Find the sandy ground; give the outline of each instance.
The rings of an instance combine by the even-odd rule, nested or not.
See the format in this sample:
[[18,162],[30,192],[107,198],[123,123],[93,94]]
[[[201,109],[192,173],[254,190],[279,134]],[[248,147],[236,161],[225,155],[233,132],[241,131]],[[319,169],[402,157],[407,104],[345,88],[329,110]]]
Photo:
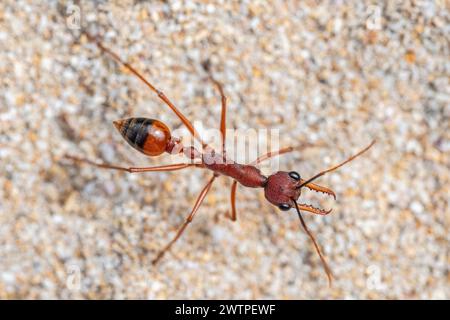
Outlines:
[[[68,1],[0,1],[0,298],[215,298],[340,299],[366,298],[450,298],[449,250],[450,54],[450,6],[448,1],[390,1],[377,6],[365,1],[234,1],[218,4],[191,1],[102,3],[82,2],[75,8]],[[180,120],[138,80],[103,54],[77,31],[77,7],[80,11],[81,24],[139,69],[172,99],[188,118],[212,129],[219,126],[220,98],[200,65],[209,58],[216,77],[223,83],[229,103],[228,126],[243,129],[279,129],[281,146],[310,142],[317,145],[279,158],[281,170],[296,170],[306,177],[345,158],[375,138],[379,141],[367,155],[319,181],[335,190],[337,201],[306,191],[300,200],[333,209],[333,213],[325,217],[309,215],[305,218],[322,246],[336,278],[330,289],[318,258],[294,211],[281,212],[266,202],[262,191],[238,187],[238,222],[227,220],[230,180],[220,177],[190,227],[162,262],[155,267],[150,264],[158,250],[173,237],[209,176],[199,168],[171,173],[149,173],[134,175],[75,165],[60,158],[67,153],[129,166],[166,164],[172,160],[168,155],[150,159],[131,149],[112,126],[113,120],[136,115],[159,119],[173,129],[181,128]]]

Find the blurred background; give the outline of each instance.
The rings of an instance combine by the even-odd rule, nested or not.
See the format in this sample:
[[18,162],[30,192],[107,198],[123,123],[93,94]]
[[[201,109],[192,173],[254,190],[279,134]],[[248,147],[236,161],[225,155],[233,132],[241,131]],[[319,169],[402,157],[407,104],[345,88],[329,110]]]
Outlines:
[[[450,53],[450,5],[448,1],[119,1],[5,1],[0,3],[0,298],[119,298],[164,299],[170,298],[257,299],[450,299],[449,249]],[[79,34],[84,27],[137,68],[176,103],[188,118],[215,129],[219,126],[220,98],[200,65],[209,58],[215,77],[223,84],[228,100],[228,127],[280,130],[280,146],[299,145],[305,142],[317,145],[280,157],[280,170],[295,170],[306,177],[344,159],[376,138],[378,143],[362,157],[317,182],[335,190],[337,201],[306,191],[300,200],[334,210],[329,216],[304,216],[315,234],[335,275],[334,285],[329,288],[319,260],[307,235],[301,230],[295,211],[282,212],[265,201],[263,191],[238,187],[237,203],[238,219],[235,223],[225,217],[229,207],[229,179],[219,178],[192,224],[159,265],[152,266],[151,259],[172,237],[189,212],[208,175],[202,170],[186,170],[173,173],[147,173],[135,175],[76,165],[61,158],[66,153],[127,166],[144,166],[168,163],[170,157],[148,158],[129,147],[112,125],[113,120],[134,116],[159,119],[173,129],[181,128],[180,120],[141,83]]]

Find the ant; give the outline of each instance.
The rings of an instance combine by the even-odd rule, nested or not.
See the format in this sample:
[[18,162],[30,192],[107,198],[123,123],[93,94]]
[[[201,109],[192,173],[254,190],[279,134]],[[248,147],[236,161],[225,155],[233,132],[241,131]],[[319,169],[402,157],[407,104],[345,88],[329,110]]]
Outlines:
[[67,155],[65,157],[76,162],[83,162],[97,167],[123,171],[133,173],[143,172],[174,171],[192,167],[199,167],[212,171],[212,176],[202,190],[189,214],[172,240],[160,251],[152,262],[155,265],[181,236],[187,227],[192,221],[214,182],[220,176],[227,176],[234,180],[231,187],[231,213],[229,217],[232,221],[236,221],[236,192],[238,183],[248,188],[264,188],[265,198],[272,204],[285,211],[295,208],[300,220],[301,225],[312,241],[321,261],[330,285],[332,281],[332,273],[313,235],[307,227],[301,214],[301,210],[320,215],[328,215],[332,210],[326,211],[307,204],[300,204],[296,201],[300,196],[303,187],[332,196],[336,199],[335,193],[331,189],[312,183],[318,178],[339,168],[362,154],[372,147],[376,140],[371,142],[368,146],[339,164],[318,173],[308,179],[302,179],[299,173],[280,171],[268,176],[263,175],[256,165],[275,156],[285,154],[293,151],[294,147],[288,147],[262,155],[250,164],[239,164],[227,158],[225,150],[227,100],[221,84],[215,80],[209,69],[209,63],[204,63],[203,67],[208,73],[209,77],[221,95],[221,114],[220,129],[222,141],[222,151],[218,153],[204,142],[192,124],[167,97],[166,95],[147,80],[133,67],[88,33],[84,33],[88,40],[96,44],[101,51],[107,54],[141,80],[175,113],[194,138],[198,140],[207,152],[202,153],[192,146],[188,147],[182,145],[181,140],[172,136],[170,130],[165,124],[157,120],[146,118],[131,118],[114,121],[113,124],[127,142],[136,150],[150,157],[158,156],[166,152],[173,154],[183,154],[192,162],[151,167],[124,167],[103,163],[97,163],[84,158]]

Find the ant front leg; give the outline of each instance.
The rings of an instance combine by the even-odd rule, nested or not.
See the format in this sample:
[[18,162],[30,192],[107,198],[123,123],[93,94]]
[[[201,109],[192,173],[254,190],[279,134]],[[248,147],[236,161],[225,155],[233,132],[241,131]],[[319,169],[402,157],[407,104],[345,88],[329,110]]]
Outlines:
[[232,221],[236,221],[237,220],[236,205],[236,194],[237,186],[237,182],[238,181],[234,180],[231,189],[231,210],[232,210],[230,218]]
[[179,170],[193,166],[201,166],[198,164],[175,164],[167,165],[152,167],[123,167],[106,163],[97,163],[88,159],[67,155],[65,155],[64,158],[80,163],[85,163],[97,167],[107,169],[123,171],[131,173],[150,172],[174,171]]
[[275,151],[271,151],[257,158],[252,164],[252,165],[256,165],[259,164],[264,161],[276,156],[288,153],[293,151],[295,149],[292,147],[288,147]]
[[191,223],[195,215],[212,186],[213,183],[217,176],[213,175],[198,197],[194,206],[191,212],[183,224],[179,229],[175,237],[163,248],[152,262],[154,266],[164,255],[181,236],[185,230],[187,226]]
[[[237,182],[236,180],[232,182],[230,198],[231,202],[231,215],[232,216],[228,215],[229,217],[232,221],[236,221],[237,219],[236,200]],[[272,151],[260,157],[252,163],[252,165],[256,165],[275,156],[284,154],[290,152],[291,152],[295,149],[292,147],[287,147],[276,151]]]
[[315,147],[320,145],[316,145],[305,142],[306,143],[302,143],[300,146],[294,147],[286,147],[276,151],[271,151],[259,157],[253,162],[250,164],[254,165],[257,165],[273,157],[281,155],[292,152],[292,151],[297,150],[301,148]]

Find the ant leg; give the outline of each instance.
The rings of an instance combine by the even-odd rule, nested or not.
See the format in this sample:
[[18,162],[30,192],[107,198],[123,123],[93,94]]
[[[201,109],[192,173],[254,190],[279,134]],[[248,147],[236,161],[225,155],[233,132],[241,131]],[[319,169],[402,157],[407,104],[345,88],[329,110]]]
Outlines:
[[231,216],[229,216],[232,221],[236,221],[237,217],[236,210],[236,195],[237,185],[237,181],[235,180],[232,185],[231,190],[231,209],[232,211]]
[[202,203],[207,194],[211,188],[212,185],[217,175],[213,175],[198,197],[194,206],[191,212],[183,224],[178,231],[175,237],[160,251],[156,257],[152,262],[152,264],[156,264],[180,237],[186,228],[192,221],[195,215]]
[[211,71],[210,61],[206,60],[202,65],[203,69],[208,73],[209,80],[210,79],[216,87],[219,92],[221,96],[221,115],[220,128],[222,139],[222,153],[225,159],[226,149],[225,151],[226,137],[226,123],[227,103],[227,99],[224,93],[223,87],[221,83],[214,78]]
[[113,165],[106,163],[97,163],[87,159],[68,155],[67,154],[64,158],[72,160],[76,162],[82,163],[86,163],[90,165],[102,168],[116,170],[125,171],[131,173],[149,172],[168,171],[174,171],[182,169],[193,166],[197,166],[197,164],[175,164],[167,165],[152,167],[124,167]]
[[209,77],[210,79],[214,84],[217,88],[221,96],[221,115],[220,128],[222,139],[222,153],[225,157],[226,149],[225,151],[226,135],[226,121],[227,103],[227,99],[224,93],[223,87],[222,86],[220,82],[218,82],[209,72]]
[[262,162],[271,158],[272,157],[288,153],[293,151],[295,149],[292,147],[288,147],[275,151],[271,151],[259,157],[253,162],[252,161],[252,165],[256,165]]
[[266,154],[261,156],[256,160],[252,163],[252,165],[256,165],[275,156],[276,156],[288,153],[300,148],[305,147],[303,148],[319,146],[316,143],[316,145],[305,142],[306,143],[302,143],[300,146],[294,147],[289,147],[283,148],[277,151],[272,151]]
[[174,112],[194,137],[206,147],[197,131],[192,124],[178,109],[167,97],[163,92],[159,90],[141,75],[136,69],[126,62],[120,58],[118,54],[114,53],[113,51],[106,47],[96,38],[86,32],[83,32],[89,40],[93,42],[104,52],[110,55],[117,62],[121,64],[132,73],[136,76],[148,86],[159,98],[165,102],[168,107]]

